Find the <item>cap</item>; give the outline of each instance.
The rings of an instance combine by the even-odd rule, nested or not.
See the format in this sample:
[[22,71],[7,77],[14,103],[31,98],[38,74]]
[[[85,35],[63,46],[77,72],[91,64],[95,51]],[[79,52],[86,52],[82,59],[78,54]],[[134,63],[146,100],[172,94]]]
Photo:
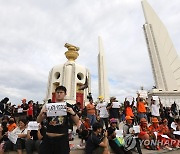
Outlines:
[[23,102],[27,100],[24,98],[20,101],[24,101]]
[[97,98],[102,100],[103,98],[103,96],[100,96]]
[[158,123],[159,122],[157,118],[155,117],[154,118],[153,117],[151,121],[153,122],[151,123]]
[[127,116],[126,115],[125,120],[131,120],[134,119],[130,116]]
[[146,123],[148,121],[144,118],[141,118],[140,122],[142,123]]
[[110,121],[110,123],[117,123],[117,120],[115,118],[111,118]]

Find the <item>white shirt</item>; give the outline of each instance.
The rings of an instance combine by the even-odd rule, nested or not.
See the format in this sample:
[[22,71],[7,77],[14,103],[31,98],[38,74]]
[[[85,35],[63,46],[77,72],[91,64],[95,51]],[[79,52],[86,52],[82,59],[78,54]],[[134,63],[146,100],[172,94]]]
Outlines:
[[108,118],[109,116],[108,112],[106,108],[108,104],[107,102],[101,102],[103,103],[98,103],[96,107],[97,110],[99,110],[99,114],[100,118]]
[[159,110],[160,108],[159,101],[156,100],[154,104],[151,104],[151,114],[154,116],[160,116]]
[[20,134],[27,134],[27,128],[21,130],[19,129],[21,128],[17,127],[11,132],[17,135]]

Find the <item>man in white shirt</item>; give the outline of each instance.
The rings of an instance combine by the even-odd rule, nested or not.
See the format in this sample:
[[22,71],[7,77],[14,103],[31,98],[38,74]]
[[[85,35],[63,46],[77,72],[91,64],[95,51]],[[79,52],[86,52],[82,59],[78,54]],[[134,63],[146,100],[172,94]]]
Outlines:
[[101,120],[103,127],[105,123],[106,131],[108,128],[108,122],[109,116],[108,112],[106,108],[108,104],[108,103],[103,100],[103,96],[99,96],[98,99],[99,99],[99,103],[97,104],[96,109],[99,111],[97,112],[100,118],[100,122]]
[[160,100],[152,98],[151,101],[151,113],[152,117],[157,117],[159,121],[160,117],[160,111],[159,113],[160,105],[161,105],[160,98],[158,99]]

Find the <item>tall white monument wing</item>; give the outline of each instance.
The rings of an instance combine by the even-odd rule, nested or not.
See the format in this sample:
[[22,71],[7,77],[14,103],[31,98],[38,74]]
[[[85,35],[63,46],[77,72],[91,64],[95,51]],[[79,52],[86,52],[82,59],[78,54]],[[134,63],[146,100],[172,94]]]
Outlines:
[[180,60],[179,58],[166,28],[162,22],[151,7],[146,0],[142,0],[142,5],[146,22],[143,27],[144,29],[149,54],[151,62],[155,82],[157,89],[161,89],[164,91],[171,91],[180,90]]
[[98,81],[99,89],[99,96],[103,96],[106,101],[110,100],[109,99],[109,89],[107,75],[106,65],[104,52],[102,41],[103,40],[99,37],[98,39],[99,45],[98,63],[98,73],[99,83]]

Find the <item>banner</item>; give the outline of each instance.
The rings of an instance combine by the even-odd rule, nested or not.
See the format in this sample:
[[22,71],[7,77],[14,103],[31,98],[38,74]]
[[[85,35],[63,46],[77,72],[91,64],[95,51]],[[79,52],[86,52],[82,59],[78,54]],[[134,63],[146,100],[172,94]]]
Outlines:
[[56,116],[63,116],[67,115],[67,103],[65,102],[61,103],[50,103],[46,104],[47,113],[47,117]]

